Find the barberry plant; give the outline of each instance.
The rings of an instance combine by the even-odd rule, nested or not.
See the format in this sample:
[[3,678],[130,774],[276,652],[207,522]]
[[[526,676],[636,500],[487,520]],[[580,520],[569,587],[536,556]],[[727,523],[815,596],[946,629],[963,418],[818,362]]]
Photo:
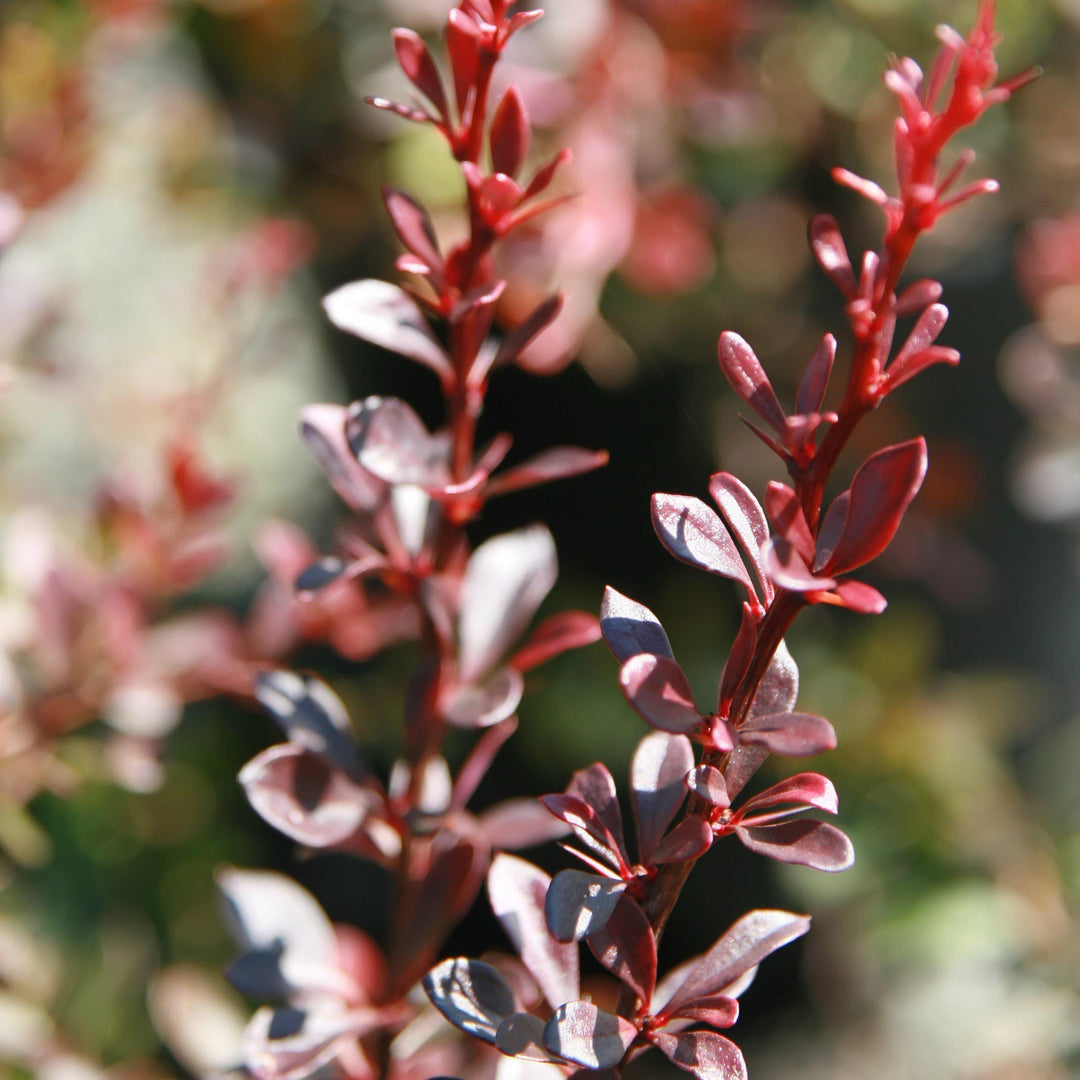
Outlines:
[[[463,169],[469,235],[444,254],[424,207],[402,191],[383,192],[410,284],[359,281],[328,296],[325,307],[335,325],[424,364],[440,377],[448,424],[431,434],[405,402],[373,396],[351,406],[315,405],[302,414],[302,432],[352,514],[338,551],[301,571],[295,587],[333,613],[335,595],[370,609],[375,626],[389,605],[421,641],[417,665],[405,696],[406,750],[386,782],[377,776],[352,735],[342,702],[319,680],[281,670],[261,674],[256,695],[286,731],[287,742],[262,753],[240,773],[252,804],[272,824],[307,847],[351,852],[387,867],[395,885],[386,955],[357,930],[332,926],[311,896],[279,876],[227,870],[219,880],[246,950],[233,971],[235,982],[288,1003],[259,1010],[249,1027],[248,1064],[259,1077],[293,1080],[335,1060],[349,1076],[472,1074],[494,1053],[564,1071],[618,1070],[652,1046],[701,1080],[745,1078],[743,1053],[721,1032],[736,1023],[739,996],[764,958],[808,931],[809,917],[778,910],[749,911],[699,959],[659,978],[657,946],[693,865],[725,835],[772,859],[837,872],[852,864],[853,848],[842,831],[803,812],[837,812],[836,789],[820,773],[800,772],[748,797],[743,792],[768,756],[812,757],[837,745],[828,720],[796,710],[799,673],[783,639],[801,609],[820,603],[877,614],[887,602],[875,588],[850,576],[886,549],[925,476],[928,455],[921,437],[877,451],[856,470],[848,488],[825,503],[837,461],[859,422],[895,389],[933,363],[957,363],[958,353],[935,343],[947,317],[937,281],[900,282],[914,243],[947,210],[995,185],[985,180],[952,194],[971,152],[947,168],[940,161],[950,140],[1027,78],[996,85],[994,3],[984,0],[969,38],[943,27],[941,51],[927,78],[910,58],[894,62],[885,80],[902,106],[895,130],[897,195],[839,169],[835,178],[879,204],[887,214],[883,246],[852,264],[836,221],[821,215],[809,226],[812,254],[842,294],[852,346],[846,384],[834,411],[825,408],[838,342],[827,334],[805,367],[792,413],[785,411],[752,347],[731,331],[719,338],[720,369],[765,427],[753,429],[785,465],[790,483],[770,483],[761,502],[736,476],[719,471],[708,483],[717,511],[692,495],[654,494],[652,525],[670,555],[742,589],[741,622],[721,673],[715,707],[698,705],[658,618],[643,605],[609,587],[598,620],[580,611],[554,616],[513,650],[555,579],[554,543],[544,526],[530,526],[470,548],[465,529],[490,497],[602,465],[604,454],[563,446],[498,474],[511,440],[503,435],[478,452],[474,437],[489,378],[551,322],[561,302],[554,296],[497,340],[492,329],[501,287],[491,255],[498,239],[557,200],[541,199],[563,158],[560,154],[519,183],[531,136],[522,96],[512,85],[491,109],[492,72],[510,37],[541,14],[512,11],[510,0],[460,0],[445,26],[452,95],[424,41],[406,29],[393,33],[399,63],[424,100],[415,105],[374,98],[371,104],[438,129]],[[618,661],[622,694],[652,728],[633,754],[630,783],[637,844],[628,845],[614,779],[601,762],[577,772],[564,792],[470,814],[467,803],[514,725],[525,670],[601,635]],[[491,905],[521,957],[451,958],[430,966],[485,880]],[[582,941],[622,986],[614,1012],[601,1009],[580,992],[578,947]],[[507,850],[570,834],[580,867],[550,876]],[[448,725],[482,731],[455,777],[441,754]],[[446,1041],[411,990],[420,977],[432,1005],[474,1043]],[[915,319],[903,343],[894,347],[897,320]]]

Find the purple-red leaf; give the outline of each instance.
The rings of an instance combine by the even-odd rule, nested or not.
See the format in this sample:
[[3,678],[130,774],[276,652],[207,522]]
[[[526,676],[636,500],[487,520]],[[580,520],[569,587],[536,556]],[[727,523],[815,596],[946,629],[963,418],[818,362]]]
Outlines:
[[617,840],[601,821],[596,812],[583,798],[570,794],[541,795],[539,801],[551,814],[568,825],[588,848],[616,871],[621,871],[626,863]]
[[550,1053],[543,1045],[544,1020],[530,1013],[515,1013],[502,1021],[496,1032],[495,1045],[501,1053],[523,1060],[551,1063],[560,1063],[558,1058]]
[[839,583],[827,601],[863,614],[880,614],[887,608],[887,600],[878,590],[863,582],[848,579]]
[[800,865],[828,872],[838,872],[849,868],[854,863],[854,852],[850,840],[835,826],[815,820],[799,819],[772,825],[735,829],[736,835],[748,849],[781,862]]
[[481,961],[461,958],[443,960],[423,978],[423,987],[430,1000],[449,1022],[463,1031],[488,1043],[494,1044],[497,1030],[505,1018],[517,1011],[512,990],[496,969]]
[[432,436],[414,410],[403,399],[370,396],[350,406],[346,426],[346,434],[350,448],[365,470],[386,483],[394,485],[406,484],[429,488],[440,488],[450,483],[447,438],[438,435]]
[[447,105],[440,76],[433,60],[425,44],[418,34],[408,29],[398,28],[391,32],[398,61],[404,73],[409,79],[431,102],[444,118],[447,113]]
[[599,620],[590,613],[579,611],[566,611],[545,619],[530,636],[523,647],[513,654],[509,661],[510,666],[523,673],[527,672],[568,650],[583,647],[599,640],[601,634]]
[[709,490],[731,532],[737,540],[743,552],[752,563],[767,601],[772,599],[772,587],[760,563],[760,547],[769,537],[769,527],[762,507],[751,491],[733,475],[719,471],[710,478]]
[[713,1032],[695,1031],[675,1035],[664,1032],[656,1032],[652,1037],[655,1044],[676,1066],[691,1073],[700,1080],[747,1080],[747,1069],[741,1052],[733,1041]]
[[781,781],[746,801],[740,809],[740,816],[752,810],[758,810],[786,803],[795,803],[820,809],[835,814],[838,810],[838,797],[834,786],[829,779],[817,773],[800,773]]
[[504,95],[493,117],[490,130],[490,143],[492,162],[495,171],[512,177],[516,176],[527,154],[530,140],[530,126],[521,94],[516,86],[511,85]]
[[718,515],[700,500],[693,497],[658,493],[653,495],[651,505],[653,526],[660,541],[673,556],[688,564],[740,583],[753,600],[757,597],[746,568],[730,534]]
[[744,603],[740,625],[723,670],[718,691],[717,708],[720,716],[727,716],[733,697],[746,674],[752,661],[757,637],[757,624],[749,604]]
[[834,579],[826,577],[818,577],[813,574],[803,557],[792,543],[783,537],[773,537],[762,548],[762,561],[771,580],[779,587],[796,592],[819,591],[832,589],[836,584]]
[[637,823],[639,860],[644,864],[649,865],[654,850],[687,794],[683,779],[694,766],[693,748],[685,736],[656,731],[646,736],[639,742],[631,763],[632,804]]
[[693,814],[687,817],[659,842],[652,855],[652,863],[658,865],[675,862],[680,862],[700,857],[711,845],[713,838],[713,832],[707,821],[699,815]]
[[648,653],[674,660],[674,655],[666,634],[659,620],[649,608],[627,597],[609,586],[605,589],[600,612],[600,624],[603,637],[610,650],[621,663],[640,653]]
[[723,995],[716,995],[698,999],[682,1007],[678,1013],[678,1017],[704,1022],[715,1028],[725,1028],[733,1026],[737,1021],[739,1014],[739,1003],[734,997]]
[[493,478],[486,491],[489,498],[526,488],[587,473],[607,464],[609,459],[607,451],[594,451],[572,446],[559,446],[545,451]]
[[723,775],[719,769],[710,765],[699,765],[686,775],[685,781],[687,788],[712,805],[724,809],[728,808],[731,802]]
[[556,940],[565,943],[579,941],[587,935],[597,932],[608,921],[626,888],[627,883],[576,870],[567,869],[555,875],[547,891],[544,907],[547,927]]
[[815,542],[797,496],[793,489],[787,485],[771,481],[766,490],[765,509],[775,528],[776,532],[794,546],[807,565],[813,561],[815,553]]
[[942,363],[954,366],[960,362],[960,354],[955,348],[933,345],[919,351],[910,353],[890,364],[881,387],[881,393],[889,393],[916,376],[929,367]]
[[610,772],[602,763],[594,763],[593,765],[574,773],[566,789],[566,794],[581,799],[595,812],[599,821],[614,840],[621,851],[625,851],[625,844],[621,812],[618,803],[615,784]]
[[456,687],[441,704],[441,716],[447,723],[460,728],[483,728],[492,726],[510,718],[514,713],[522,698],[524,684],[521,672],[509,666],[498,669],[482,683],[468,684]]
[[782,434],[785,429],[786,417],[762,365],[750,345],[739,335],[731,331],[725,331],[719,336],[718,355],[721,368],[737,394],[753,408],[775,431]]
[[851,299],[856,294],[856,284],[854,274],[848,253],[837,222],[832,216],[825,214],[818,214],[811,220],[809,228],[809,238],[811,250],[815,259],[824,272],[831,278],[846,298]]
[[665,1006],[662,1016],[670,1016],[692,1001],[719,993],[777,949],[806,933],[810,925],[810,917],[779,910],[763,909],[747,913],[728,929],[693,969]]
[[620,687],[629,704],[651,725],[661,730],[677,733],[688,733],[700,724],[702,717],[693,701],[691,688],[683,671],[676,662],[665,657],[642,653],[632,657],[621,666],[619,674]]
[[927,457],[925,441],[919,438],[883,449],[870,457],[856,473],[850,489],[850,500],[841,534],[823,571],[830,575],[843,574],[869,562],[883,551],[892,539],[908,506],[920,488],[927,469]]
[[384,186],[382,192],[385,205],[393,226],[402,244],[434,274],[441,274],[444,264],[433,225],[425,208],[410,195],[400,190]]
[[657,943],[648,918],[634,899],[624,893],[618,900],[614,910],[601,926],[588,932],[588,944],[598,961],[621,981],[627,984],[647,1006],[655,988],[657,972]]
[[621,1017],[602,1011],[588,1001],[569,1001],[556,1010],[544,1028],[544,1044],[553,1054],[591,1069],[608,1069],[618,1065],[638,1033],[636,1026]]
[[564,301],[562,294],[555,294],[542,301],[529,316],[506,334],[495,352],[490,366],[494,368],[511,362],[541,333],[554,321],[562,309]]
[[750,717],[739,729],[739,740],[742,744],[760,746],[783,756],[810,756],[834,749],[837,743],[836,733],[827,719],[817,715],[795,712]]
[[564,822],[554,816],[535,799],[527,797],[504,800],[479,815],[478,825],[494,849],[514,850],[533,846],[563,837],[571,830]]
[[517,857],[501,853],[493,859],[488,875],[488,891],[492,909],[549,1003],[554,1008],[578,995],[579,977],[577,946],[559,943],[548,931],[544,914],[545,897],[551,882],[550,877],[538,868]]
[[836,354],[837,344],[835,337],[827,333],[823,337],[821,342],[808,363],[798,387],[796,401],[796,413],[801,414],[819,413],[823,403]]
[[383,483],[360,467],[350,449],[346,437],[347,410],[343,406],[331,404],[311,404],[300,411],[300,432],[338,494],[351,508],[365,514],[373,509],[385,488]]

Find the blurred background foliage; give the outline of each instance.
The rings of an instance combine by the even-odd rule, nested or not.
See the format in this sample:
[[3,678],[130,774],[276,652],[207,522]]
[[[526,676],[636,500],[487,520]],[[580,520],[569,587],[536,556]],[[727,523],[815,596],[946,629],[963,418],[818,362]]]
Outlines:
[[[1001,0],[1004,73],[1040,63],[1046,75],[974,132],[981,167],[1003,190],[949,217],[916,257],[913,273],[941,278],[962,365],[921,379],[872,416],[853,455],[920,430],[928,432],[932,469],[925,491],[879,571],[891,608],[874,620],[814,611],[790,640],[803,674],[801,705],[835,720],[841,749],[830,761],[859,861],[838,878],[764,864],[727,845],[701,867],[665,940],[671,963],[691,953],[748,906],[790,906],[816,916],[806,946],[762,971],[737,1032],[756,1078],[1080,1078],[1080,871],[1078,581],[1071,527],[1080,519],[1080,7],[1070,0]],[[295,434],[295,412],[305,402],[397,393],[436,423],[438,394],[429,374],[325,326],[317,298],[346,279],[393,276],[394,246],[377,198],[381,182],[405,185],[432,206],[442,236],[459,232],[457,175],[432,135],[364,108],[363,95],[401,91],[387,30],[400,23],[433,33],[446,13],[444,0],[4,0],[0,27],[0,244],[0,479],[0,689],[14,710],[29,601],[19,522],[45,518],[60,550],[92,563],[106,559],[93,523],[104,488],[153,489],[163,449],[176,430],[195,432],[213,468],[238,486],[222,524],[229,554],[223,568],[163,611],[210,601],[242,614],[263,572],[252,554],[261,523],[273,514],[303,524],[321,543],[340,515]],[[720,465],[761,488],[770,459],[743,427],[713,359],[720,329],[743,333],[786,389],[823,331],[839,325],[836,301],[810,268],[803,232],[812,209],[836,213],[850,242],[874,243],[880,222],[827,175],[834,163],[886,181],[892,104],[879,79],[889,51],[929,57],[937,21],[967,28],[975,5],[957,0],[549,0],[547,19],[521,38],[514,72],[549,145],[573,147],[572,203],[514,245],[504,314],[511,317],[553,283],[572,296],[558,349],[581,360],[542,383],[510,370],[494,383],[483,431],[512,430],[515,458],[561,441],[609,448],[609,469],[489,509],[480,536],[542,518],[558,540],[563,577],[549,606],[595,609],[608,582],[659,613],[695,686],[714,682],[736,623],[732,594],[666,558],[652,536],[646,503],[652,490],[700,493]],[[160,772],[117,768],[114,739],[96,719],[56,743],[30,780],[26,758],[0,759],[0,1067],[17,1076],[177,1075],[213,1071],[177,1021],[188,984],[212,979],[231,954],[213,899],[212,870],[222,863],[285,869],[313,890],[333,917],[380,932],[380,873],[337,855],[303,860],[247,808],[234,774],[272,735],[270,722],[245,705],[219,698],[193,703],[162,744]],[[597,646],[553,664],[481,799],[562,789],[571,771],[601,757],[619,778],[642,727],[617,694],[613,661]],[[329,675],[376,760],[388,767],[397,741],[408,646],[358,664],[309,646],[292,661]],[[200,1025],[223,1054],[247,1013],[228,995]],[[493,922],[478,909],[453,943],[466,952],[492,943]],[[162,968],[182,977],[147,998]]]

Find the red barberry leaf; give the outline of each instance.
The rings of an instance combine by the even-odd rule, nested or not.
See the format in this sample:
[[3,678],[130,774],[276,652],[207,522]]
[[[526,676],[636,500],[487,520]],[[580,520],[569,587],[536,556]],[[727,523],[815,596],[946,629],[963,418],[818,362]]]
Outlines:
[[795,592],[818,591],[833,589],[836,583],[832,578],[814,576],[805,560],[793,544],[783,537],[773,537],[762,548],[762,559],[770,578],[776,586]]
[[698,858],[710,847],[713,839],[713,832],[707,821],[699,815],[693,814],[688,816],[658,843],[652,854],[652,864],[657,865],[685,861]]
[[722,995],[716,995],[699,999],[688,1004],[679,1010],[677,1017],[703,1022],[714,1028],[724,1029],[732,1026],[737,1022],[739,1014],[739,1002],[733,997]]
[[572,446],[560,446],[548,449],[520,464],[507,469],[488,484],[486,493],[488,498],[554,481],[584,474],[606,465],[609,459],[607,451],[594,451]]
[[739,729],[739,740],[742,744],[761,746],[774,753],[784,756],[812,756],[835,748],[837,744],[836,733],[829,721],[822,717],[804,713],[789,712],[749,718]]
[[447,117],[447,105],[440,75],[427,47],[419,35],[409,29],[397,28],[392,31],[393,42],[400,67],[412,83],[427,97],[442,117]]
[[718,691],[717,711],[720,716],[727,716],[734,696],[743,679],[748,671],[753,658],[757,635],[757,623],[749,604],[744,602],[740,625],[724,666]]
[[805,866],[827,872],[839,872],[847,869],[854,863],[854,853],[850,840],[836,827],[819,821],[800,819],[772,825],[736,829],[735,833],[743,844],[750,850],[780,862]]
[[494,1045],[497,1030],[504,1019],[516,1011],[513,991],[496,969],[482,961],[463,958],[453,958],[442,961],[423,978],[423,988],[435,1007],[451,1024],[470,1035]]
[[787,803],[794,803],[807,807],[813,807],[835,815],[838,811],[838,799],[835,787],[829,779],[817,773],[807,772],[791,776],[773,785],[745,802],[739,810],[740,817],[750,812]]
[[796,412],[801,414],[819,413],[824,400],[837,350],[837,343],[834,335],[826,333],[821,342],[808,363],[798,387],[796,401]]
[[752,564],[767,602],[771,601],[773,593],[772,586],[760,562],[760,547],[769,538],[769,528],[764,511],[752,492],[736,477],[729,473],[719,472],[710,477],[709,490],[731,532],[738,542],[744,554]]
[[382,190],[383,200],[395,231],[402,244],[434,275],[441,275],[444,267],[444,261],[439,251],[437,238],[429,216],[424,207],[410,195],[385,185]]
[[815,553],[815,542],[797,496],[793,489],[787,485],[771,481],[766,490],[765,509],[778,535],[792,544],[807,565],[813,561]]
[[632,989],[643,1003],[648,1004],[655,988],[657,972],[657,943],[648,918],[634,899],[623,892],[610,916],[598,927],[587,935],[588,944],[596,959],[608,970]]
[[592,644],[600,639],[600,625],[598,619],[590,613],[579,611],[568,611],[551,616],[539,624],[522,648],[513,654],[509,661],[510,666],[521,672],[525,673],[567,651]]
[[713,806],[726,809],[730,806],[731,802],[722,772],[716,767],[708,765],[699,765],[686,775],[685,781],[687,788]]
[[676,662],[665,657],[645,653],[633,656],[622,665],[619,674],[620,687],[629,704],[651,725],[663,731],[682,733],[690,732],[701,723],[702,717],[693,700],[691,689],[684,673]]
[[639,860],[645,864],[650,864],[653,852],[686,796],[685,776],[694,766],[693,748],[685,736],[656,731],[647,735],[639,742],[632,759],[631,770],[632,804],[637,826]]
[[515,178],[523,163],[528,151],[530,139],[530,127],[523,99],[518,88],[512,84],[504,95],[493,117],[489,134],[492,164],[496,171]]
[[561,311],[564,303],[563,294],[559,293],[551,296],[540,303],[526,318],[504,336],[493,356],[491,367],[495,368],[511,362],[539,335],[554,321]]
[[591,1069],[609,1069],[618,1065],[638,1033],[636,1026],[623,1018],[601,1010],[588,1001],[570,1001],[558,1008],[546,1025],[544,1031],[544,1044],[548,1050],[560,1057]]
[[665,631],[659,620],[651,610],[608,586],[604,593],[600,613],[600,624],[603,638],[616,659],[623,662],[640,653],[648,653],[674,660],[674,655]]
[[691,1073],[700,1080],[749,1080],[742,1052],[731,1040],[713,1032],[694,1031],[677,1034],[658,1032],[652,1036],[653,1041],[671,1062],[680,1068]]
[[611,916],[626,888],[625,882],[576,870],[563,870],[553,877],[545,898],[545,916],[548,928],[557,941],[566,943],[579,941],[588,935],[599,931]]
[[731,331],[726,331],[719,337],[718,354],[721,368],[737,394],[745,401],[777,432],[782,434],[785,430],[786,418],[766,373],[750,345],[739,335]]
[[346,436],[347,412],[345,407],[334,404],[312,404],[300,409],[300,432],[334,489],[348,506],[362,513],[371,513],[386,488],[384,483],[360,467],[348,444]]
[[832,216],[825,214],[818,214],[811,220],[809,228],[810,247],[815,259],[824,272],[830,277],[844,296],[849,299],[853,298],[856,292],[856,284],[851,262],[837,222]]

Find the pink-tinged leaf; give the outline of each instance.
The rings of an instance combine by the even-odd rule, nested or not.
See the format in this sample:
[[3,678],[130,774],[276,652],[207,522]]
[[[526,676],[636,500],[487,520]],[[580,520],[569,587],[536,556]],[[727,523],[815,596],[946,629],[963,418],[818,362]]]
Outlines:
[[478,820],[479,828],[487,837],[492,847],[501,850],[515,850],[534,846],[564,837],[571,831],[564,822],[556,818],[536,800],[527,797],[502,801],[481,814]]
[[718,691],[717,711],[722,716],[727,716],[735,693],[749,669],[753,659],[757,635],[757,623],[749,604],[744,603],[739,628],[724,666]]
[[856,473],[850,489],[850,500],[843,529],[830,558],[823,569],[826,574],[835,575],[846,573],[872,560],[884,550],[892,539],[908,506],[918,492],[926,472],[927,456],[925,441],[919,438],[883,449],[870,457]]
[[598,961],[621,981],[627,984],[647,1007],[655,988],[657,972],[657,943],[648,918],[639,905],[630,895],[625,893],[619,898],[613,913],[595,931],[590,930],[587,936],[589,947]]
[[813,573],[818,573],[829,561],[842,532],[850,503],[850,489],[839,494],[830,504],[822,520],[818,533],[815,557],[812,566]]
[[383,483],[360,467],[350,449],[345,434],[347,411],[343,406],[328,404],[313,404],[303,408],[300,413],[300,428],[301,434],[337,493],[350,507],[362,513],[368,513],[374,508],[385,488]]
[[795,803],[805,806],[817,808],[833,814],[838,813],[838,797],[834,786],[828,778],[816,773],[800,773],[781,781],[746,801],[740,809],[740,816],[765,808],[787,803]]
[[511,362],[539,335],[554,321],[561,311],[564,303],[563,294],[555,294],[542,301],[529,316],[506,334],[500,343],[490,366],[495,368]]
[[[796,399],[796,412],[800,414],[819,413],[826,393],[837,349],[837,343],[834,335],[826,333],[808,363],[798,387]],[[848,267],[850,273],[850,263]]]
[[609,586],[605,588],[600,613],[600,624],[603,637],[610,650],[621,663],[640,653],[648,653],[674,660],[674,655],[666,634],[659,620],[651,610]]
[[809,228],[809,240],[812,253],[821,268],[834,282],[843,295],[849,299],[855,295],[856,284],[851,262],[837,222],[834,218],[826,214],[819,214],[811,220]]
[[736,829],[735,833],[743,844],[750,850],[780,862],[805,866],[827,872],[839,872],[847,869],[854,863],[854,852],[850,840],[836,827],[819,821],[799,819],[772,825]]
[[553,878],[547,892],[544,905],[547,927],[556,940],[565,943],[575,942],[601,929],[611,916],[626,889],[626,883],[576,870],[563,870]]
[[700,500],[693,497],[658,493],[653,495],[651,505],[653,527],[660,541],[673,556],[688,564],[732,580],[742,585],[751,599],[756,600],[756,594],[743,561],[730,534],[718,515]]
[[839,583],[831,595],[824,597],[824,601],[863,614],[880,614],[887,608],[887,600],[879,591],[868,584],[851,579],[847,579]]
[[851,172],[847,169],[836,167],[831,172],[834,181],[853,190],[876,205],[883,207],[887,206],[889,202],[888,196],[884,189],[874,182]]
[[323,299],[323,307],[330,321],[338,328],[379,346],[414,360],[432,369],[447,383],[455,377],[452,363],[415,301],[396,285],[378,280],[368,279],[341,286]]
[[447,104],[438,70],[425,44],[418,34],[408,29],[398,28],[391,32],[398,61],[403,71],[408,78],[428,99],[444,118],[447,114]]
[[474,21],[468,18],[460,9],[454,8],[449,13],[446,29],[446,44],[452,70],[457,107],[462,120],[466,119],[470,97],[475,94],[475,85],[478,72],[480,45],[478,37],[479,29]]
[[543,192],[552,182],[559,168],[570,161],[572,156],[571,151],[567,149],[562,149],[549,161],[537,170],[524,192],[524,198],[528,200]]
[[[480,783],[487,774],[500,749],[517,729],[517,722],[514,717],[498,725],[492,726],[477,739],[453,781],[449,805],[455,809],[463,809],[471,799]],[[531,799],[525,800],[543,813],[542,809]]]
[[679,1010],[678,1017],[706,1023],[712,1027],[721,1029],[731,1027],[737,1022],[739,1014],[739,1004],[735,998],[724,995],[716,995],[693,1001]]
[[581,799],[594,811],[599,821],[614,841],[620,851],[625,852],[625,844],[621,813],[618,802],[615,783],[609,770],[602,763],[595,763],[587,768],[574,773],[566,789],[566,794]]
[[519,30],[531,24],[541,18],[544,13],[542,9],[535,9],[515,13],[509,20],[505,37],[508,39]]
[[521,94],[516,86],[511,85],[504,95],[493,117],[489,134],[492,164],[496,172],[512,177],[516,176],[528,152],[530,137],[530,126]]
[[806,933],[810,925],[810,917],[772,909],[761,909],[747,913],[733,924],[701,959],[665,1006],[662,1016],[670,1016],[692,1001],[719,993],[773,952]]
[[802,559],[808,564],[812,563],[815,553],[815,540],[807,522],[797,495],[790,486],[776,482],[770,482],[767,489],[765,503],[766,512],[773,523],[777,533],[795,547]]
[[792,543],[781,537],[773,537],[762,548],[762,561],[771,580],[779,587],[796,592],[832,590],[836,583],[832,578],[815,576],[810,570],[805,560]]
[[516,1013],[503,1020],[496,1031],[495,1044],[498,1050],[503,1054],[527,1061],[561,1064],[561,1060],[546,1049],[543,1044],[544,1022],[540,1017],[527,1013]]
[[693,701],[691,688],[683,671],[676,662],[665,657],[642,653],[632,657],[621,666],[619,674],[620,687],[629,704],[651,725],[663,731],[686,733],[701,725],[702,716]]
[[524,685],[521,673],[513,668],[503,666],[482,683],[459,686],[448,695],[441,705],[441,715],[446,722],[453,726],[466,729],[490,727],[508,719],[513,715],[522,698]]
[[893,311],[896,316],[902,316],[916,311],[920,311],[939,300],[943,291],[942,285],[937,281],[930,279],[920,279],[906,287],[897,298]]
[[761,545],[769,538],[769,527],[762,507],[751,491],[737,478],[728,473],[718,472],[710,478],[709,490],[731,532],[737,540],[742,550],[753,566],[767,602],[771,601],[773,593],[772,587],[760,563],[759,553]]
[[560,1057],[591,1069],[609,1069],[618,1065],[638,1033],[636,1026],[621,1017],[602,1011],[588,1001],[569,1001],[556,1010],[544,1028],[544,1043],[548,1050]]
[[658,843],[652,855],[652,863],[656,865],[685,861],[698,858],[711,846],[713,839],[713,832],[707,821],[699,815],[693,814],[688,816]]
[[630,773],[633,808],[637,825],[639,860],[649,865],[654,850],[684,800],[686,793],[684,778],[694,766],[694,752],[689,740],[684,736],[657,731],[645,736],[639,743],[633,756]]
[[254,1014],[244,1034],[243,1047],[245,1063],[253,1075],[263,1080],[302,1080],[329,1064],[344,1047],[347,1040],[375,1027],[379,1011],[371,1008],[345,1011],[342,1007],[325,1006],[302,1009],[293,1006],[263,1007]]
[[495,1043],[497,1029],[507,1017],[516,1012],[516,1006],[512,990],[496,969],[481,961],[461,958],[443,960],[423,978],[423,987],[433,1004],[451,1024],[470,1035],[491,1044]]
[[784,433],[786,417],[762,365],[750,345],[739,335],[731,331],[726,331],[719,337],[718,354],[721,368],[737,394],[745,401],[777,432]]
[[511,658],[508,664],[524,674],[569,650],[583,647],[598,641],[601,635],[599,620],[590,613],[578,611],[566,611],[550,617],[541,622],[522,647]]
[[382,111],[387,111],[411,122],[422,123],[432,122],[433,118],[424,110],[380,96],[368,95],[364,99],[367,104]]
[[[617,840],[601,821],[594,809],[582,798],[568,794],[542,795],[538,801],[555,817],[569,825],[577,836],[603,862],[597,862],[585,856],[584,861],[600,870],[605,862],[614,871],[621,873],[628,861],[623,855]],[[576,850],[569,848],[572,854],[580,856]]]
[[960,354],[955,348],[934,345],[920,351],[906,354],[902,359],[898,358],[889,365],[882,385],[882,394],[891,392],[928,368],[937,364],[945,364],[955,367],[960,361]]
[[277,722],[291,743],[321,756],[355,778],[367,771],[361,754],[352,736],[349,718],[342,702],[327,685],[316,679],[284,670],[262,671],[255,678],[255,699]]
[[425,208],[411,196],[400,190],[384,186],[382,190],[383,199],[393,227],[404,247],[424,263],[433,274],[441,275],[444,263],[433,226]]
[[561,446],[549,449],[518,465],[510,468],[492,480],[487,487],[488,498],[562,479],[584,474],[606,465],[609,459],[607,451],[593,451],[577,447]]
[[290,838],[310,847],[329,847],[343,842],[359,828],[376,797],[370,792],[356,785],[340,770],[333,768],[321,757],[292,744],[284,744],[264,750],[241,769],[238,778],[252,806],[263,819]]
[[579,991],[578,951],[575,945],[559,943],[547,930],[543,904],[552,879],[537,867],[517,857],[501,853],[493,859],[488,875],[488,891],[492,909],[552,1008],[575,997]]
[[731,802],[722,772],[716,767],[708,765],[700,765],[686,775],[685,782],[687,788],[713,806],[726,809],[730,806]]
[[229,979],[243,992],[264,997],[281,997],[294,992],[319,991],[349,994],[352,981],[339,969],[336,937],[331,923],[313,896],[294,881],[279,873],[223,868],[216,873],[215,880],[223,905],[225,922],[245,953],[229,972]]
[[739,729],[739,740],[742,744],[760,746],[782,756],[810,756],[834,749],[837,744],[836,733],[829,721],[822,717],[805,713],[789,712],[749,718]]
[[499,173],[482,179],[478,201],[483,215],[492,227],[497,227],[500,232],[507,231],[507,217],[522,201],[522,190],[510,177]]
[[475,682],[494,666],[520,636],[556,580],[557,564],[554,542],[546,526],[534,525],[494,537],[480,545],[469,558],[463,583],[459,627],[459,680],[464,683]]
[[361,466],[374,476],[391,485],[414,485],[424,488],[440,488],[450,483],[448,439],[443,436],[429,434],[423,422],[411,407],[401,399],[371,396],[350,406],[346,426],[348,443]]
[[934,343],[948,320],[948,310],[943,304],[935,303],[925,309],[917,320],[911,332],[892,362],[894,364],[901,364],[911,355],[921,352]]
[[731,1040],[713,1032],[695,1031],[674,1035],[664,1032],[656,1032],[651,1039],[671,1062],[680,1068],[691,1073],[700,1080],[747,1080],[748,1075],[742,1053]]

